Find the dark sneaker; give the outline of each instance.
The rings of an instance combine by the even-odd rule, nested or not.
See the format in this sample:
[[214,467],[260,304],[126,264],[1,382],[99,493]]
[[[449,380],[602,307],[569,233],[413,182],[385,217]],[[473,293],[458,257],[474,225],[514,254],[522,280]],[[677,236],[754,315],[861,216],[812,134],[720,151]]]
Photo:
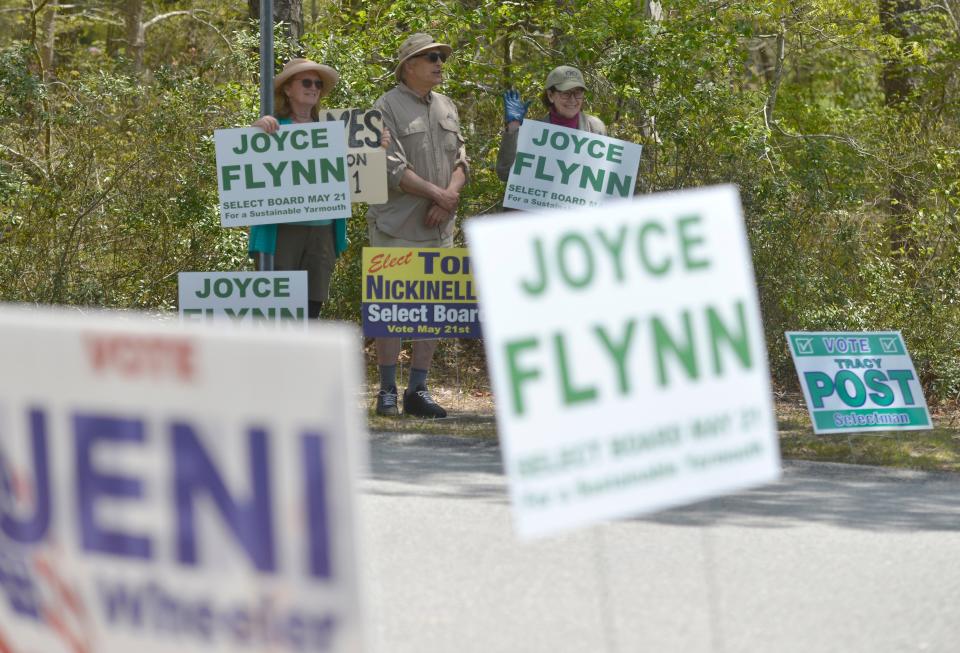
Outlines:
[[398,392],[396,387],[394,386],[386,390],[382,389],[378,392],[376,406],[376,414],[384,416],[399,416],[398,401]]
[[404,414],[418,417],[429,418],[442,418],[447,416],[447,412],[438,404],[434,401],[429,392],[423,385],[414,388],[405,390],[403,400]]

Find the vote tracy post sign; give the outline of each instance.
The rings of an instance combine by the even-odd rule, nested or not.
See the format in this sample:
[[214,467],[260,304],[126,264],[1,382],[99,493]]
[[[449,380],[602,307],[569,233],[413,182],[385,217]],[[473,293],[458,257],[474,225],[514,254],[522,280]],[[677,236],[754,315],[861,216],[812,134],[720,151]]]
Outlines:
[[786,336],[811,418],[815,433],[821,434],[902,430],[932,429],[932,423],[919,380],[901,333],[892,332],[786,332]]
[[539,536],[606,519],[640,514],[775,480],[781,472],[766,353],[756,291],[738,195],[733,187],[717,187],[608,204],[602,208],[471,220],[466,227],[483,318],[484,340],[495,393],[498,422],[517,530],[522,537]]
[[192,327],[148,322],[132,317],[78,317],[73,313],[0,310],[0,357],[9,373],[0,376],[0,649],[5,653],[236,653],[352,652],[363,650],[357,574],[354,510],[356,479],[364,461],[359,445],[364,435],[354,396],[360,381],[356,330],[328,324],[305,333]]
[[221,224],[225,227],[347,218],[351,215],[347,170],[345,130],[341,122],[318,122],[314,123],[283,125],[271,135],[258,128],[222,129],[214,132]]
[[607,200],[632,196],[636,182],[642,146],[628,142],[582,131],[528,119],[522,124],[518,135],[517,154],[511,169],[503,202],[504,207],[530,211],[551,208],[572,208],[596,206]]

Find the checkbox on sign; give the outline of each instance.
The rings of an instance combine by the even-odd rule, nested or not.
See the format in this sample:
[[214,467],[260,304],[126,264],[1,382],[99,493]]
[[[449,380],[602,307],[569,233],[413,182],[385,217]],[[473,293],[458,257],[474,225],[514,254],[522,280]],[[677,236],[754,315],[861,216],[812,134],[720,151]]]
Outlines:
[[882,349],[884,353],[897,353],[897,338],[881,337],[879,340]]
[[794,343],[797,349],[798,354],[813,354],[812,338],[795,338]]

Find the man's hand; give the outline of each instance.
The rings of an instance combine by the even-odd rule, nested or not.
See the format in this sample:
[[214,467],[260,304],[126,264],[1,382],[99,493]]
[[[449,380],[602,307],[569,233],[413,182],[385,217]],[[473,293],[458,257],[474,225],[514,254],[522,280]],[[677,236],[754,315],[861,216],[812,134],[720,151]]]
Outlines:
[[459,191],[448,188],[445,189],[437,187],[437,190],[432,199],[434,200],[435,204],[449,213],[454,213],[458,207],[459,199]]
[[425,226],[430,227],[441,227],[449,221],[453,215],[453,211],[447,211],[438,205],[433,203],[424,219]]

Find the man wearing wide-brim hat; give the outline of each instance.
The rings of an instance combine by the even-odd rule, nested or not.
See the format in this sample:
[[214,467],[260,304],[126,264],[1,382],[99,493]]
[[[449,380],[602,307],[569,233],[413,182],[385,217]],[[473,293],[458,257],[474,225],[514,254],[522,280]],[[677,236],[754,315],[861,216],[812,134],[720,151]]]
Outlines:
[[[367,214],[370,245],[376,247],[452,247],[460,191],[468,179],[469,165],[456,106],[449,98],[432,90],[443,82],[444,65],[453,48],[422,32],[408,37],[399,48],[395,73],[397,85],[378,99],[373,107],[381,112],[385,125],[395,137],[387,152],[388,201],[381,205],[372,205]],[[408,386],[403,396],[403,413],[423,417],[445,417],[447,412],[434,401],[427,389],[426,382],[437,340],[415,340]],[[377,338],[378,363],[380,371],[380,389],[375,410],[382,415],[399,414],[396,381],[396,367],[401,345],[400,338]]]

